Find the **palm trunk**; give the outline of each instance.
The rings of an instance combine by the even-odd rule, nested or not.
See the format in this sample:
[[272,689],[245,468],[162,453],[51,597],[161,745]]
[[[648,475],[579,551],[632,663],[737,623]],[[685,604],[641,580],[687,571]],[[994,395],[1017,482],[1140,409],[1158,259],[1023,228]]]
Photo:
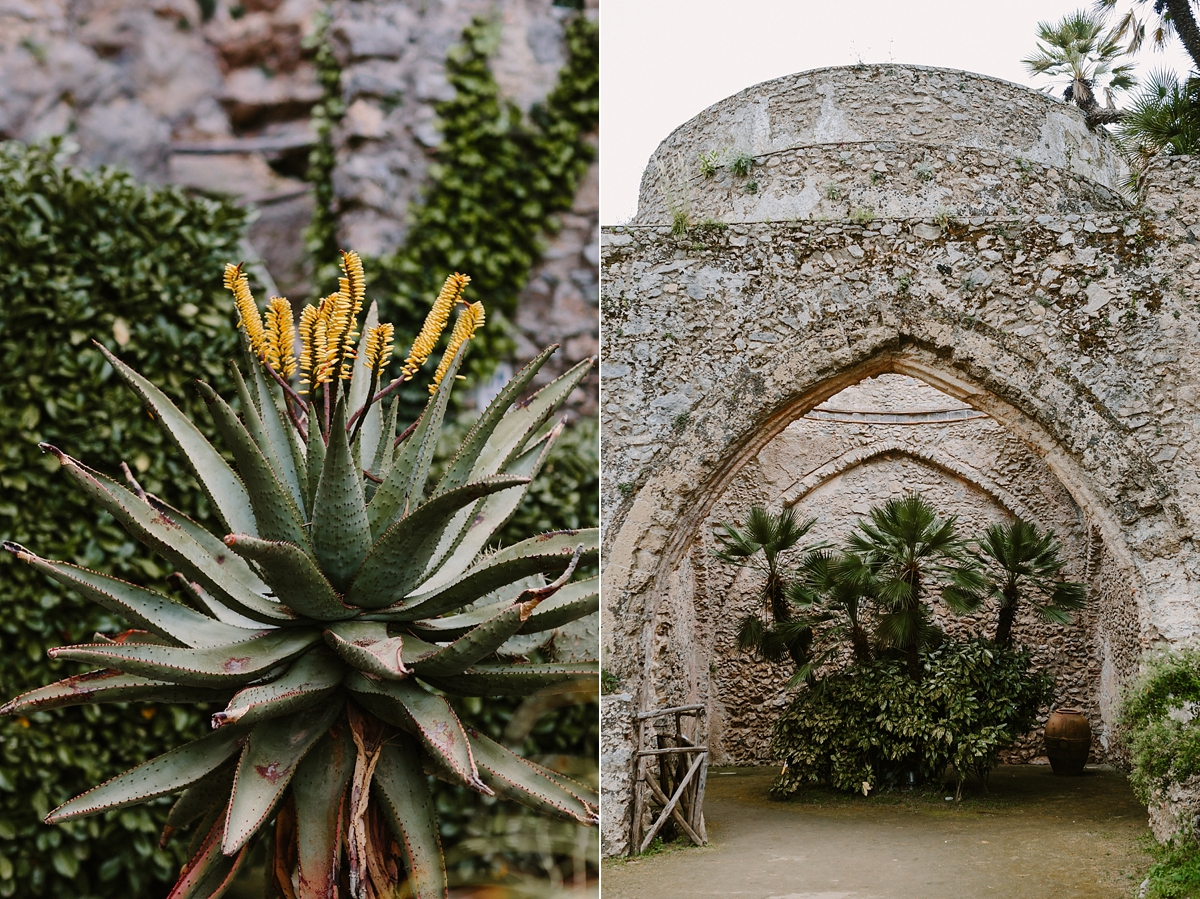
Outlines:
[[[781,624],[791,620],[793,616],[791,607],[784,594],[784,587],[783,578],[777,572],[773,571],[768,574],[767,591],[772,614],[776,624]],[[809,661],[807,647],[802,647],[794,642],[787,645],[788,653],[797,671]]]
[[867,662],[871,661],[871,652],[869,639],[866,631],[860,624],[854,623],[851,628],[851,640],[855,661],[860,662]]
[[1126,111],[1118,109],[1112,106],[1101,107],[1097,101],[1089,83],[1081,78],[1075,78],[1072,88],[1072,99],[1085,115],[1088,128],[1093,129],[1104,124],[1111,124],[1119,121],[1127,115]]
[[995,643],[1002,648],[1011,648],[1012,640],[1012,630],[1019,597],[1014,587],[1006,587],[1003,592],[1000,606],[998,622],[995,639]]
[[1200,69],[1200,29],[1191,9],[1190,0],[1167,0],[1166,6],[1174,27],[1196,68]]
[[[919,682],[923,679],[919,658],[921,636],[919,632],[913,634],[908,644],[905,648],[908,673],[912,681]],[[911,586],[910,598],[905,609],[919,614],[921,601],[921,592],[920,573],[916,570],[907,571],[905,578]]]

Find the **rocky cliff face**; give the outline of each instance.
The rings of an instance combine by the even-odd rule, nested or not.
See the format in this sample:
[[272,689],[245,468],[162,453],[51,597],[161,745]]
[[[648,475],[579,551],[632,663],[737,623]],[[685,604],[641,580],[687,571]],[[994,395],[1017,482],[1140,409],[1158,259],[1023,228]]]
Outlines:
[[[312,109],[322,98],[311,42],[323,11],[330,16],[329,33],[342,71],[341,90],[347,112],[332,136],[337,157],[333,180],[341,243],[367,254],[385,254],[404,242],[409,204],[419,196],[439,140],[433,106],[451,91],[445,75],[445,56],[474,16],[491,16],[502,25],[492,69],[504,92],[524,109],[547,95],[564,61],[563,21],[571,11],[545,0],[430,0],[421,4],[391,0],[203,0],[0,0],[0,138],[31,142],[56,134],[68,135],[77,146],[75,161],[84,165],[116,164],[147,180],[233,194],[260,209],[250,237],[283,292],[299,298],[308,291],[302,233],[313,213],[312,187],[302,180],[313,138]],[[597,171],[593,168],[529,284],[517,322],[522,353],[555,339],[573,359],[597,350]]]

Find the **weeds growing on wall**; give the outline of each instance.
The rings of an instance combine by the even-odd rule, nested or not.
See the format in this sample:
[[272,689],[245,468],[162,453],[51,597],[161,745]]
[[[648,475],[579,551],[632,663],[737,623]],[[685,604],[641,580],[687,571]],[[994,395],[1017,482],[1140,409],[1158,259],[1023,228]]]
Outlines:
[[[219,293],[221,266],[237,256],[246,213],[228,202],[189,197],[176,188],[145,188],[117,171],[82,172],[66,168],[58,159],[60,144],[30,149],[13,141],[0,147],[0,538],[38,547],[52,557],[73,559],[139,584],[165,589],[168,568],[135,552],[136,543],[114,521],[60,482],[57,462],[38,451],[37,442],[49,441],[92,463],[125,459],[147,489],[205,520],[208,503],[154,421],[136,407],[91,340],[118,345],[124,357],[156,379],[186,410],[199,414],[205,405],[190,385],[196,377],[226,383],[225,362],[237,348],[235,332]],[[204,732],[203,711],[164,704],[147,706],[134,716],[109,707],[40,712],[25,718],[0,720],[0,896],[128,899],[162,894],[177,874],[182,855],[156,848],[169,804],[158,804],[54,828],[41,824],[41,815],[79,791]],[[45,657],[48,646],[117,630],[120,619],[54,587],[44,576],[4,554],[0,564],[6,611],[0,630],[0,691],[10,696],[70,673]]]

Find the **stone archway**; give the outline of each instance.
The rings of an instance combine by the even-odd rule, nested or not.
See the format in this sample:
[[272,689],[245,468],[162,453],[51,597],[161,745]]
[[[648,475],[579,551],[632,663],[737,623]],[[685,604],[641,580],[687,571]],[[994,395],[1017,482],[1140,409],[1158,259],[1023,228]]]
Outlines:
[[[1142,206],[1129,205],[1116,194],[1115,156],[1069,107],[1012,85],[963,73],[895,66],[815,72],[757,86],[704,112],[665,141],[647,171],[638,219],[602,235],[604,509],[603,620],[605,663],[638,708],[701,695],[688,556],[702,522],[739,472],[788,425],[846,387],[886,371],[915,377],[998,421],[1042,459],[1086,515],[1130,590],[1126,646],[1113,652],[1116,683],[1134,671],[1140,649],[1156,641],[1181,642],[1196,637],[1200,564],[1191,541],[1200,513],[1196,466],[1197,378],[1200,371],[1196,283],[1200,260],[1192,243],[1200,165],[1184,160],[1154,171]],[[709,180],[697,167],[698,154],[740,142],[755,159],[753,192],[726,171]],[[608,779],[610,851],[618,851],[628,779]],[[901,87],[929,111],[900,115]],[[842,184],[813,206],[810,184]],[[874,197],[887,218],[851,205]],[[929,216],[929,190],[948,205]],[[890,114],[875,112],[890,97]]]

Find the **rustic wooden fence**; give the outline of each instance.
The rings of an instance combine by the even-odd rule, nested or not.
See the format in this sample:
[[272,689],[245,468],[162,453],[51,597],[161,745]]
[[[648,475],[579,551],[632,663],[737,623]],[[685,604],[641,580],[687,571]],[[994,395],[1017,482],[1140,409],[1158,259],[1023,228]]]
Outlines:
[[[703,814],[703,805],[708,763],[708,748],[697,744],[683,732],[683,718],[693,718],[697,723],[705,711],[700,704],[638,712],[633,833],[629,848],[644,853],[669,820],[696,845],[705,845],[707,840]],[[651,721],[673,716],[673,729],[654,726],[655,746],[647,749],[648,727]],[[643,821],[647,810],[657,814],[652,825],[642,835]]]

